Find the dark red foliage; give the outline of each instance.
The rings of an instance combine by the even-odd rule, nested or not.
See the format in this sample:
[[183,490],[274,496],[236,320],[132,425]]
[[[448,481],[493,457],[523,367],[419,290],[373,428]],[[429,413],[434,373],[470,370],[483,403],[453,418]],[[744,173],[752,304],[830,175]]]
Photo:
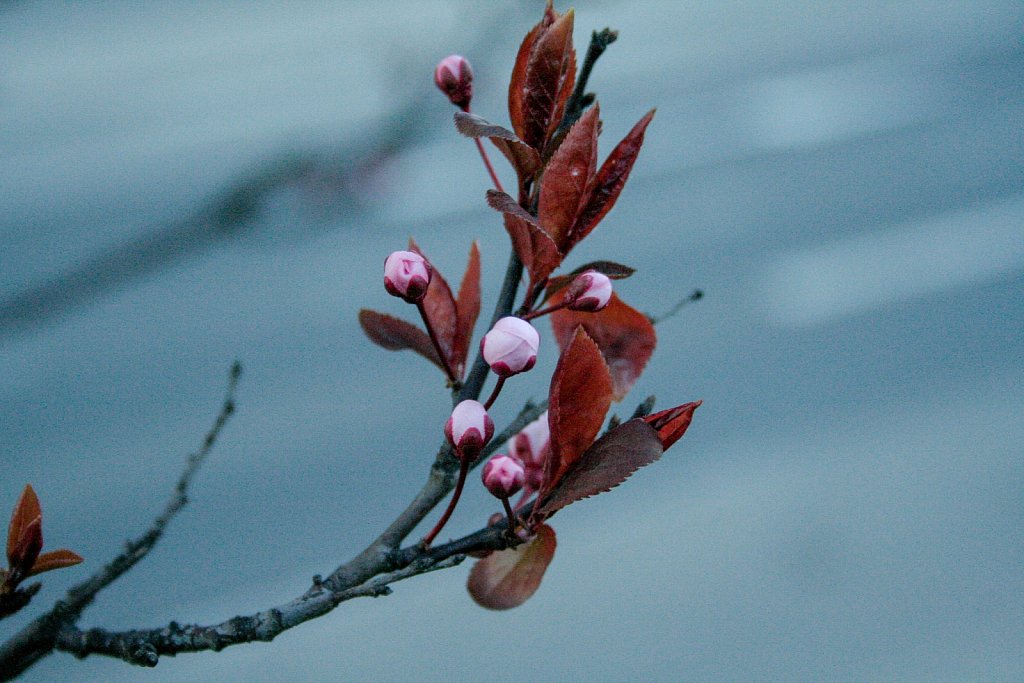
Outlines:
[[551,454],[545,464],[544,475],[540,489],[540,497],[544,496],[555,487],[566,473],[593,442],[602,427],[606,413],[611,404],[612,384],[608,370],[597,344],[579,326],[562,352],[551,381],[548,416],[550,431]]
[[[600,349],[611,373],[614,389],[614,400],[621,400],[633,385],[645,367],[655,348],[656,336],[653,324],[645,315],[621,301],[614,293],[607,307],[595,313],[561,309],[551,314],[551,321],[556,340],[561,348],[565,348],[571,340],[577,326],[582,326]],[[559,303],[565,291],[556,294],[548,303]]]

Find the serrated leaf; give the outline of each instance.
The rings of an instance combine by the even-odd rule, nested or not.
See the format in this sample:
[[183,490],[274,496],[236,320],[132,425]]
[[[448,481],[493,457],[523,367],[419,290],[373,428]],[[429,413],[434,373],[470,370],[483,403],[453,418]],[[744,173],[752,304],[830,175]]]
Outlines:
[[599,108],[594,104],[573,126],[546,166],[542,177],[538,211],[539,220],[559,247],[564,253],[567,238],[584,199],[589,185],[596,172]]
[[550,431],[551,455],[545,463],[544,475],[540,490],[541,498],[553,489],[595,439],[601,428],[611,403],[612,383],[610,374],[598,346],[581,327],[576,327],[571,340],[562,352],[551,380],[548,416]]
[[76,553],[66,549],[61,549],[41,554],[37,557],[30,571],[25,575],[28,577],[52,570],[73,566],[82,562],[83,558]]
[[537,527],[535,535],[527,542],[514,548],[494,552],[475,564],[470,572],[467,583],[467,590],[474,601],[485,609],[504,610],[519,606],[531,597],[539,587],[545,572],[554,556],[557,544],[555,532],[550,526],[542,524]]
[[642,146],[646,129],[654,115],[655,110],[651,110],[635,124],[631,130],[609,155],[593,179],[588,190],[588,195],[573,223],[567,244],[563,250],[567,254],[569,249],[587,236],[613,207],[625,184]]
[[575,269],[568,274],[549,278],[545,293],[545,300],[551,297],[574,280],[577,275],[589,270],[593,270],[601,273],[613,280],[625,279],[635,273],[635,269],[615,262],[602,260],[587,263]]
[[537,219],[524,210],[508,194],[490,189],[487,193],[488,204],[494,209],[503,213],[505,227],[510,236],[514,250],[528,271],[531,285],[544,279],[561,264],[562,256],[554,242],[538,223]]
[[[454,365],[454,342],[457,330],[457,309],[455,300],[450,287],[435,265],[431,262],[433,270],[429,287],[422,303],[425,315],[450,366]],[[430,261],[410,236],[409,243],[409,249]]]
[[[553,331],[560,348],[565,348],[570,342],[577,326],[582,326],[601,350],[612,377],[614,401],[619,401],[625,396],[641,374],[656,347],[656,333],[653,325],[646,316],[623,302],[614,292],[607,307],[597,312],[583,312],[561,309],[550,314]],[[548,303],[560,301],[565,292],[559,292]]]
[[645,416],[641,419],[655,430],[665,451],[672,446],[687,430],[691,423],[694,412],[702,403],[702,401],[695,401]]
[[539,37],[543,35],[555,20],[555,14],[549,1],[547,8],[540,22],[532,28],[524,38],[518,51],[509,85],[508,100],[509,115],[513,128],[521,137],[523,133],[526,113],[523,104],[526,91],[527,72],[530,60]]
[[364,332],[369,339],[383,348],[391,351],[406,350],[412,350],[430,361],[443,370],[443,365],[426,332],[412,324],[392,316],[368,309],[362,309],[359,313],[359,323]]
[[632,419],[614,428],[592,444],[576,462],[569,468],[560,482],[536,509],[539,515],[547,516],[576,501],[605,492],[625,481],[636,470],[657,460],[664,451],[657,431],[641,419]]
[[478,318],[481,306],[480,280],[481,276],[479,247],[474,240],[471,246],[468,264],[462,280],[456,301],[457,327],[453,345],[454,349],[454,362],[452,370],[460,379],[464,373],[474,326]]
[[27,484],[23,490],[13,509],[9,525],[6,554],[9,561],[25,531],[34,520],[41,518],[42,512],[38,498],[31,485]]
[[572,45],[572,34],[574,19],[573,9],[557,19],[535,40],[526,69],[521,102],[522,120],[522,129],[516,128],[520,138],[535,149],[542,150],[561,120],[566,100],[571,92],[575,78],[575,52]]
[[531,177],[540,168],[541,162],[539,153],[520,139],[511,131],[499,125],[493,124],[479,116],[466,112],[459,111],[454,114],[456,127],[459,132],[467,137],[476,138],[486,137],[502,152],[516,171],[521,180]]

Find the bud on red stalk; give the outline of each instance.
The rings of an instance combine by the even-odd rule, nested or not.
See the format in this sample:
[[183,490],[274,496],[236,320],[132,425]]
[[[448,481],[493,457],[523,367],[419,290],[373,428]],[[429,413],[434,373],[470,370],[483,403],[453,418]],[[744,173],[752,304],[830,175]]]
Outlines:
[[417,253],[408,251],[395,251],[386,258],[384,270],[384,285],[389,294],[401,298],[410,303],[418,303],[425,297],[432,275],[432,269],[429,263]]
[[601,310],[607,306],[613,291],[611,280],[604,274],[594,270],[588,270],[577,276],[569,286],[564,299],[568,303],[567,307],[572,310],[594,312]]
[[485,360],[493,371],[501,377],[506,377],[530,370],[535,365],[539,346],[539,333],[529,322],[513,316],[501,318],[481,341],[481,351]]
[[473,74],[469,62],[461,55],[453,54],[440,61],[435,69],[434,76],[435,83],[454,105],[468,111],[472,95],[472,86]]
[[471,463],[476,460],[484,446],[490,441],[494,431],[494,424],[483,405],[474,400],[464,400],[455,407],[444,428],[445,435],[460,459],[467,463]]
[[482,474],[482,479],[485,486],[491,494],[498,498],[506,499],[518,492],[522,488],[525,478],[525,469],[522,462],[516,458],[505,455],[498,455],[493,457],[485,464]]

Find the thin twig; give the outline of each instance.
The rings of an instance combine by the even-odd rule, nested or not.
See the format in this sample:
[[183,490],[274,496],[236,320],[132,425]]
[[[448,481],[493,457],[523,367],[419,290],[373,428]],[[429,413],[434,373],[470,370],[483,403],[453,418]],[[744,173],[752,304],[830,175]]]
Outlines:
[[187,493],[196,473],[214,446],[223,428],[235,410],[235,393],[241,373],[241,365],[236,361],[231,368],[224,400],[213,425],[206,435],[200,448],[189,456],[185,467],[174,488],[174,492],[162,512],[142,535],[126,543],[123,551],[89,579],[70,588],[64,599],[56,604],[52,610],[34,620],[0,647],[0,680],[9,680],[18,675],[38,660],[52,651],[58,631],[75,622],[100,591],[115,581],[148,555],[161,538],[168,524],[188,502]]
[[660,316],[647,316],[651,323],[656,325],[676,315],[686,306],[691,303],[701,300],[704,295],[703,289],[695,289],[692,293],[678,302],[668,311]]

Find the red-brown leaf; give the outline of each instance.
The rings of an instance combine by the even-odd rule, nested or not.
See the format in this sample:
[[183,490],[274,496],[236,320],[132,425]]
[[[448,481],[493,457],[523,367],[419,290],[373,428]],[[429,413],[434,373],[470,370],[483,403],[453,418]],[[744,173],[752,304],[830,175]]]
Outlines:
[[528,271],[531,285],[544,279],[561,264],[562,256],[554,242],[538,223],[537,219],[524,210],[507,194],[490,189],[487,193],[488,204],[493,208],[503,213],[505,227],[510,236],[514,250]]
[[395,351],[402,350],[412,350],[429,360],[443,370],[443,365],[426,332],[406,321],[368,309],[362,309],[359,313],[359,322],[364,332],[370,340],[387,350]]
[[585,201],[574,221],[568,241],[564,249],[565,253],[590,233],[614,205],[626,182],[642,145],[646,129],[656,112],[652,109],[639,121],[609,155],[592,181]]
[[76,565],[82,562],[83,558],[76,553],[66,549],[60,549],[39,555],[26,576],[33,576],[44,572]]
[[552,490],[583,453],[594,441],[602,426],[611,401],[612,381],[599,347],[581,327],[575,330],[570,342],[562,352],[551,380],[548,417],[550,430],[551,455],[546,462],[540,493],[542,497]]
[[664,451],[657,431],[641,419],[633,419],[611,430],[595,442],[566,473],[559,483],[536,510],[541,516],[549,516],[565,506],[582,499],[607,491],[621,483],[638,469],[657,460]]
[[701,405],[703,401],[695,401],[645,416],[642,420],[656,431],[664,450],[666,450],[682,437],[690,425],[694,411]]
[[463,375],[469,350],[473,329],[478,317],[481,306],[480,280],[481,276],[479,248],[475,240],[471,246],[468,264],[462,280],[456,301],[457,321],[457,327],[454,342],[454,361],[452,370],[460,379]]
[[573,126],[548,163],[542,176],[538,212],[540,222],[563,252],[568,234],[579,211],[587,189],[596,171],[599,108],[595,103]]
[[566,14],[558,18],[535,40],[526,70],[521,105],[523,115],[522,130],[515,128],[520,138],[531,146],[542,151],[548,139],[560,123],[566,101],[572,89],[575,78],[575,53],[572,43],[572,34],[574,19],[574,10],[569,10]]
[[526,115],[523,103],[525,98],[528,66],[538,40],[548,29],[554,21],[556,17],[549,0],[545,13],[540,22],[526,35],[519,48],[510,81],[508,97],[509,115],[513,128],[522,138]]
[[535,537],[515,548],[495,552],[476,562],[469,574],[467,588],[470,595],[477,604],[487,609],[504,610],[519,606],[531,597],[540,586],[543,576],[554,555],[557,545],[555,532],[551,527],[543,524],[536,529]]
[[[450,365],[454,365],[454,344],[457,328],[457,311],[455,299],[448,284],[438,269],[434,265],[430,284],[422,303],[426,317],[437,338],[442,351]],[[419,254],[430,261],[410,236],[409,243],[409,250]]]
[[[653,352],[656,344],[656,336],[654,326],[646,316],[623,302],[613,293],[608,306],[603,310],[593,313],[561,309],[550,315],[555,337],[561,349],[567,347],[577,326],[582,325],[601,350],[612,376],[615,401],[621,400],[628,392],[642,372]],[[560,301],[564,292],[555,295],[554,300]]]
[[21,494],[13,510],[9,526],[6,554],[9,561],[25,531],[34,520],[41,517],[42,513],[40,503],[31,485],[26,485]]
[[457,111],[455,115],[455,122],[457,130],[465,136],[474,138],[487,137],[509,161],[521,179],[529,178],[539,169],[541,163],[539,153],[516,136],[513,132],[498,125],[493,124],[478,116],[467,112]]

